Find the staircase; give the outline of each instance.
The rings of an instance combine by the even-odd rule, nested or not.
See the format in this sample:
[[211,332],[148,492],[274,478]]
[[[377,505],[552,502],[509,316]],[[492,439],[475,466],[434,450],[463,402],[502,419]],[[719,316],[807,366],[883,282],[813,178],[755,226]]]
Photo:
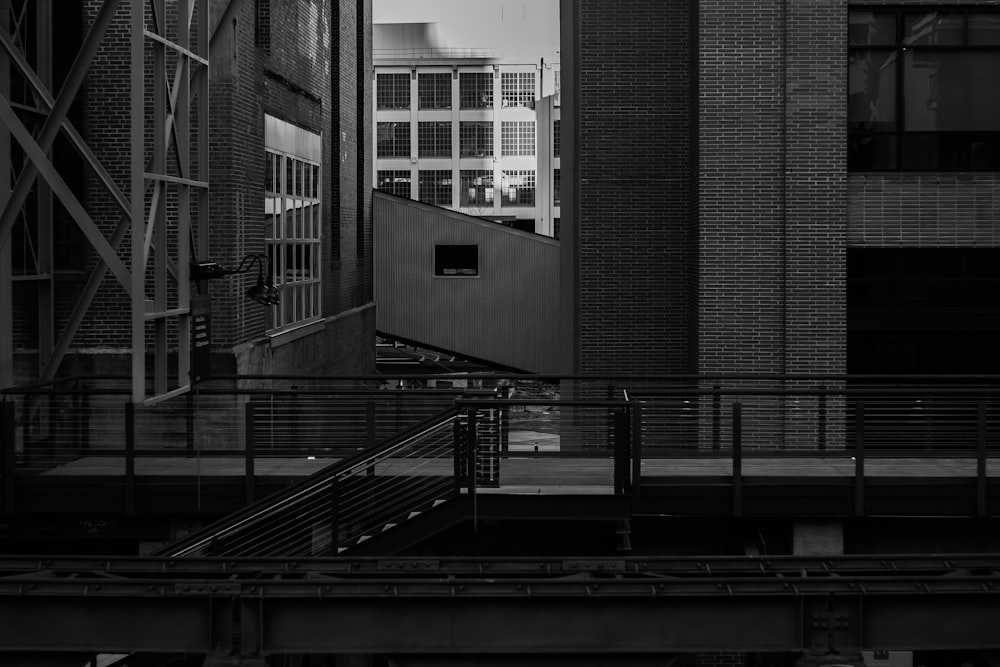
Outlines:
[[461,495],[464,427],[453,407],[379,445],[359,452],[337,462],[294,485],[161,549],[158,555],[174,557],[195,556],[235,557],[302,557],[357,553],[378,549],[379,553],[387,554],[461,521],[467,514]]

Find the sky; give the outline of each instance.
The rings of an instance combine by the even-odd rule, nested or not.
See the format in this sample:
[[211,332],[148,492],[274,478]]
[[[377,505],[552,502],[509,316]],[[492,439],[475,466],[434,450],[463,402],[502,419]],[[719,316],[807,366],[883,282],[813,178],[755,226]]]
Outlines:
[[373,23],[411,22],[438,23],[451,48],[495,49],[498,55],[528,54],[554,61],[558,60],[559,40],[559,0],[373,0]]

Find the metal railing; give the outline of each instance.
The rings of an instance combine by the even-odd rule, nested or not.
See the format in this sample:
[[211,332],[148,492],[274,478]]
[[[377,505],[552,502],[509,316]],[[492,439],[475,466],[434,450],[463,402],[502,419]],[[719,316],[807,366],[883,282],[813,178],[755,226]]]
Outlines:
[[[342,377],[237,377],[200,387],[197,393],[147,407],[128,402],[128,384],[113,378],[82,378],[4,390],[0,476],[4,513],[16,512],[18,480],[43,475],[47,479],[102,475],[124,478],[125,513],[134,513],[136,493],[145,477],[167,473],[199,478],[222,475],[245,480],[245,504],[257,499],[255,481],[276,474],[303,479],[332,464],[379,452],[378,462],[339,473],[341,482],[325,492],[324,502],[337,495],[342,506],[334,524],[310,537],[309,549],[338,548],[392,522],[403,506],[441,500],[438,488],[426,488],[415,481],[438,483],[459,493],[578,493],[631,495],[637,506],[643,479],[669,468],[655,461],[714,460],[734,487],[734,510],[748,460],[767,458],[830,459],[850,467],[861,496],[873,460],[909,457],[963,460],[976,479],[977,507],[984,508],[989,459],[1000,449],[1000,376],[878,376],[700,375],[657,377],[594,376],[436,375],[391,379],[380,376]],[[454,422],[432,438],[400,445],[399,434],[447,410],[455,410]],[[427,385],[444,377],[463,387],[430,390]]]

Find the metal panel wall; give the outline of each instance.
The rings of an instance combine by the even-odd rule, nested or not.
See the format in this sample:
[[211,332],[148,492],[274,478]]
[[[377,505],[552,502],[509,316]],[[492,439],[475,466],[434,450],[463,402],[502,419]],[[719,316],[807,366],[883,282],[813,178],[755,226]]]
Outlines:
[[[559,296],[559,241],[466,215],[377,192],[374,203],[376,327],[378,331],[432,347],[526,371],[548,373],[557,371],[557,344]],[[478,246],[478,277],[435,276],[434,261],[435,244],[469,244]]]

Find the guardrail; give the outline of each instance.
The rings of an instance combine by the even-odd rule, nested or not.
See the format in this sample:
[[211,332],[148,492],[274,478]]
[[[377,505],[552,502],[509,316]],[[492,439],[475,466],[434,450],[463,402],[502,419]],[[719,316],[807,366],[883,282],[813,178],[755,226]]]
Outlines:
[[[143,477],[170,471],[200,478],[221,474],[245,478],[245,503],[256,500],[254,480],[279,468],[300,479],[335,462],[391,441],[400,432],[448,409],[457,409],[456,432],[468,433],[474,444],[409,457],[439,459],[454,456],[452,476],[467,481],[469,469],[476,469],[464,493],[496,493],[572,487],[580,492],[641,496],[642,464],[670,458],[704,458],[722,461],[733,486],[736,511],[746,460],[764,457],[824,457],[850,463],[861,500],[867,463],[885,457],[962,458],[975,464],[977,507],[985,507],[988,459],[1000,446],[1000,376],[875,376],[699,375],[655,377],[482,375],[414,376],[398,379],[375,376],[344,377],[248,376],[221,379],[187,396],[149,406],[130,404],[127,378],[79,378],[4,390],[0,476],[5,513],[16,511],[16,478],[100,474],[124,478],[125,513],[135,512],[136,489]],[[431,383],[453,385],[445,389],[428,388]]]

